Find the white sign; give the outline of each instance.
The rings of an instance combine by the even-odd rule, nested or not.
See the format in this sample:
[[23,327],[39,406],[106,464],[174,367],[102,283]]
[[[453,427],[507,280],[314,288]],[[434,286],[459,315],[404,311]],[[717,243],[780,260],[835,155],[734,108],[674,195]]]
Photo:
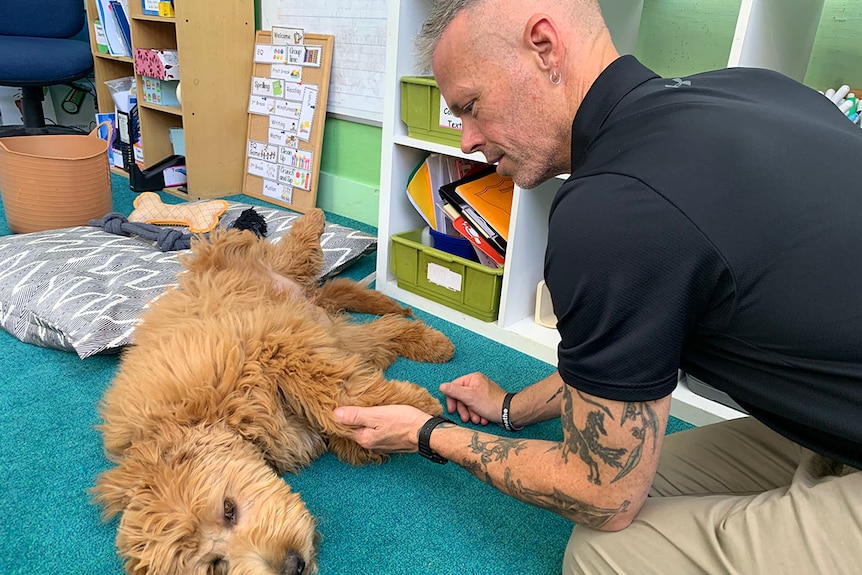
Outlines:
[[268,180],[264,180],[262,190],[263,195],[269,197],[288,203],[288,204],[292,203],[292,197],[293,187]]
[[462,130],[462,123],[461,119],[452,114],[448,106],[442,96],[440,98],[440,111],[439,115],[440,121],[439,123],[440,127],[449,128],[458,130]]

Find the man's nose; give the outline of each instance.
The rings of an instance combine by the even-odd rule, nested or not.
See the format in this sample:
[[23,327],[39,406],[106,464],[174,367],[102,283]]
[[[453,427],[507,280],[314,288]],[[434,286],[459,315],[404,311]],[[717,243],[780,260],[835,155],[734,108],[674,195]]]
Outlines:
[[480,151],[484,140],[481,133],[472,121],[467,117],[463,117],[462,122],[461,149],[464,153],[469,154]]

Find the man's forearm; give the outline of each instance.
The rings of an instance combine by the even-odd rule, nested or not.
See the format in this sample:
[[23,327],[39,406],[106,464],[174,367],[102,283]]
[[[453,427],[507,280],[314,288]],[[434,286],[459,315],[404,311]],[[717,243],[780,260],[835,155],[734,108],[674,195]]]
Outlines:
[[556,370],[552,375],[531,385],[518,393],[512,400],[510,407],[510,420],[515,426],[519,427],[559,417],[562,395],[562,387],[564,383]]
[[607,487],[600,493],[597,487],[584,481],[578,482],[571,470],[566,470],[561,454],[560,443],[540,440],[502,437],[453,425],[444,425],[435,430],[431,438],[431,446],[434,451],[463,467],[473,475],[504,493],[529,504],[550,510],[576,523],[598,529],[602,527],[619,514],[626,511],[630,502],[622,496],[610,504],[600,505],[594,502],[608,497]]

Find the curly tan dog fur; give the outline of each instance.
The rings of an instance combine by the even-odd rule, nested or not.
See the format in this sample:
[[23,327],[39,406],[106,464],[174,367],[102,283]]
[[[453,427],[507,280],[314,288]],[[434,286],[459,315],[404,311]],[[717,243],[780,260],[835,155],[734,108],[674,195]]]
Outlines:
[[[407,316],[410,312],[380,293],[346,279],[317,285],[323,259],[319,241],[325,221],[321,210],[313,210],[296,221],[288,234],[278,244],[260,240],[251,232],[234,230],[213,234],[209,241],[195,241],[176,289],[169,290],[146,311],[135,334],[134,344],[123,353],[118,374],[100,403],[105,454],[117,465],[100,475],[92,492],[108,518],[121,514],[116,544],[129,574],[294,575],[317,572],[315,520],[280,475],[301,469],[328,449],[350,465],[382,461],[382,455],[364,449],[346,437],[350,430],[334,420],[333,409],[340,405],[409,404],[436,415],[442,407],[425,389],[411,383],[387,380],[382,372],[398,355],[424,362],[444,362],[451,358],[454,347],[444,335]],[[342,310],[383,315],[366,323],[351,321]]]

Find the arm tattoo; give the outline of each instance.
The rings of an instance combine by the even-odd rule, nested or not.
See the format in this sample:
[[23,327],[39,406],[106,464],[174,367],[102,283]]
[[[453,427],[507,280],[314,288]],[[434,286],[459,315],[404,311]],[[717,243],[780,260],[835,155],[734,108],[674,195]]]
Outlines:
[[473,453],[479,455],[483,467],[487,467],[490,462],[500,462],[506,459],[512,451],[515,455],[527,446],[525,440],[504,438],[496,438],[492,441],[484,442],[479,439],[479,433],[474,433],[471,440],[470,448]]
[[524,488],[520,481],[512,481],[510,472],[507,468],[504,478],[504,484],[509,493],[517,494],[522,501],[541,507],[553,509],[578,524],[595,529],[600,528],[618,514],[627,510],[630,503],[627,499],[618,508],[603,508],[585,503],[566,494],[555,488],[551,493],[544,493]]
[[[581,390],[576,390],[579,398],[586,403],[594,406],[600,409],[613,421],[614,418],[610,410],[607,406],[597,402],[588,398],[579,391]],[[571,398],[570,401],[570,405],[571,405]]]
[[546,405],[552,403],[563,391],[563,386],[562,386],[556,390],[554,394],[546,401]]
[[[504,468],[504,477],[501,489],[526,503],[553,510],[581,525],[598,528],[605,524],[617,514],[628,509],[629,501],[624,501],[618,508],[602,508],[585,503],[554,488],[549,493],[545,493],[525,488],[520,481],[512,481],[511,468]],[[488,484],[494,485],[494,481],[487,470],[489,463],[503,463],[511,455],[516,454],[526,447],[526,442],[520,439],[496,438],[490,441],[482,441],[478,432],[473,434],[470,445],[472,453],[479,455],[479,461],[464,460],[461,464],[467,471]]]
[[658,419],[653,409],[645,402],[627,402],[623,416],[620,423],[621,427],[628,420],[641,424],[633,426],[631,434],[641,442],[631,451],[628,459],[623,467],[612,481],[612,483],[625,476],[636,467],[641,460],[642,451],[647,439],[648,434],[652,434],[652,451],[655,452],[658,433]]
[[[640,463],[644,446],[647,441],[648,435],[652,435],[652,448],[654,453],[656,447],[658,431],[658,418],[647,402],[626,402],[619,426],[629,423],[632,427],[631,433],[640,443],[629,452],[624,448],[615,448],[603,444],[601,440],[607,433],[604,426],[605,416],[611,420],[615,419],[607,406],[593,399],[585,397],[581,392],[577,391],[580,400],[598,409],[587,413],[586,425],[582,431],[574,425],[572,391],[567,389],[564,393],[564,409],[567,416],[563,418],[563,425],[568,438],[562,447],[564,460],[568,461],[568,453],[576,453],[587,464],[589,471],[588,480],[597,485],[602,485],[599,462],[619,470],[610,483],[613,483],[628,475]],[[623,457],[629,455],[623,463]]]
[[[465,457],[460,464],[463,468],[482,481],[490,485],[496,484],[486,469],[491,462],[501,462],[506,459],[511,452],[517,453],[526,447],[524,440],[503,438],[496,438],[491,441],[484,442],[480,440],[479,432],[474,432],[469,446],[472,452],[480,456],[478,461],[473,461]],[[506,468],[506,474],[510,470]]]
[[[608,435],[604,425],[605,414],[610,412],[605,406],[601,406],[603,410],[592,410],[587,415],[587,421],[583,431],[578,429],[574,422],[573,414],[572,395],[571,390],[564,390],[564,407],[567,417],[562,418],[563,425],[567,433],[567,439],[562,446],[562,457],[567,462],[570,453],[577,453],[581,460],[587,464],[589,470],[588,481],[596,485],[602,485],[598,459],[607,465],[614,468],[622,468],[621,458],[626,454],[626,448],[613,448],[601,444],[600,437]],[[587,404],[596,405],[588,399]]]
[[653,436],[653,452],[655,451],[658,433],[658,418],[653,409],[645,402],[638,403],[626,402],[625,411],[620,423],[621,427],[627,420],[639,420],[640,427],[635,426],[632,430],[632,435],[637,438],[644,444],[647,432],[651,432]]

